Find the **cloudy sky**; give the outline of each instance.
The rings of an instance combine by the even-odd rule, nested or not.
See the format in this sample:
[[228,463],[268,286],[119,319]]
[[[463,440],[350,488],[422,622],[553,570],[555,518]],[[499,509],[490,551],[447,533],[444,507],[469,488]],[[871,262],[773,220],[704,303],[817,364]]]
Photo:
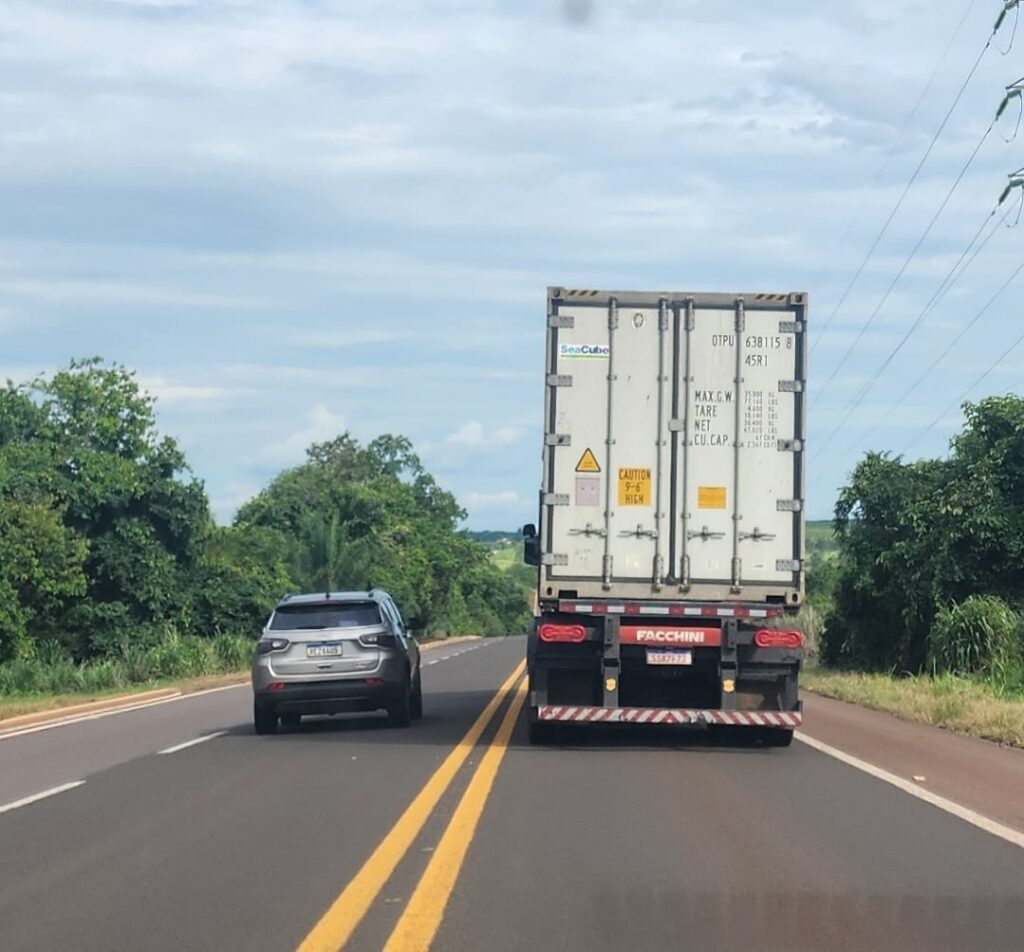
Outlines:
[[[1012,18],[988,52],[899,212],[840,309],[838,304],[989,35],[1002,0],[772,0],[419,0],[3,0],[0,16],[0,374],[19,380],[93,353],[125,363],[159,399],[161,430],[179,437],[221,520],[283,467],[302,461],[305,446],[347,429],[360,438],[396,431],[412,437],[428,466],[468,509],[471,528],[513,527],[533,518],[538,483],[545,286],[810,291],[813,323],[810,515],[826,516],[845,473],[865,447],[938,455],[959,423],[956,401],[1020,332],[1023,279],[1007,291],[908,397],[902,396],[1023,260],[1024,231],[1001,226],[862,399],[857,398],[924,307],[994,205],[1009,173],[1024,164],[1024,136],[1009,145],[1018,112],[1012,104],[888,297],[882,300],[984,132],[1007,86],[1024,72],[1024,36],[1007,56]],[[1017,389],[1024,380],[1024,344],[970,395]]]

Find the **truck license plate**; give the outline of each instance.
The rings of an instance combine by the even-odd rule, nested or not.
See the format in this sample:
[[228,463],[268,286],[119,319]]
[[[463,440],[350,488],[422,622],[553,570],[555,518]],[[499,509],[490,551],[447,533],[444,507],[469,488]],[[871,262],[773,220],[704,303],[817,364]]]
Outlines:
[[693,654],[691,650],[666,648],[648,648],[646,652],[646,660],[648,665],[692,665]]
[[308,645],[306,649],[307,657],[311,658],[324,657],[337,657],[342,655],[343,651],[342,644],[338,643],[327,643],[323,644],[314,644]]

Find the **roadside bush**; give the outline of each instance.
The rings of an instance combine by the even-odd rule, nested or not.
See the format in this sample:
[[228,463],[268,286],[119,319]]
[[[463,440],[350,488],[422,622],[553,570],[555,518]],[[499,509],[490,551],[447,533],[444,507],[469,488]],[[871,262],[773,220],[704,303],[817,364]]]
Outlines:
[[216,661],[210,642],[196,636],[188,635],[180,635],[174,628],[168,628],[158,644],[151,649],[152,675],[156,677],[177,677],[201,675],[216,672]]
[[213,640],[212,645],[218,669],[225,672],[240,670],[248,666],[253,655],[255,644],[253,640],[245,637],[234,635],[219,635]]
[[929,665],[932,671],[959,674],[979,674],[997,683],[1006,684],[1019,680],[1021,675],[1020,616],[1000,597],[983,595],[970,597],[962,602],[939,610],[929,638]]

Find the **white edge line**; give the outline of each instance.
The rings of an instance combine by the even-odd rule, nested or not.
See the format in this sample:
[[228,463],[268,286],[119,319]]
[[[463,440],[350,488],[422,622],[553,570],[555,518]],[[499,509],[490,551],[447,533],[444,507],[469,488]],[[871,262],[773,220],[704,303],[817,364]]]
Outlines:
[[0,725],[0,741],[78,723],[143,709],[168,703],[180,701],[238,688],[250,686],[246,681],[240,684],[223,686],[190,693],[185,693],[132,705],[101,711],[76,715],[47,723],[4,732]]
[[0,814],[16,809],[53,796],[66,791],[80,786],[84,784],[85,780],[80,780],[67,783],[0,806]]
[[161,750],[156,753],[159,755],[165,755],[174,753],[226,735],[229,731],[223,730],[200,736],[190,740]]
[[1002,824],[955,802],[925,789],[914,783],[851,755],[800,732],[794,732],[795,739],[823,753],[889,784],[914,797],[932,805],[980,829],[1024,849],[1024,833]]

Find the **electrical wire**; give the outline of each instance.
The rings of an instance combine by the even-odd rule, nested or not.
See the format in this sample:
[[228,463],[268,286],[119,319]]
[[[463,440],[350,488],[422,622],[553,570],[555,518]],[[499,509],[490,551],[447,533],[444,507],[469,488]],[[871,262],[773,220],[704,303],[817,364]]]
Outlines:
[[[862,201],[866,202],[874,193],[897,150],[899,144],[917,115],[952,47],[958,37],[977,1],[969,0],[966,8],[940,55],[925,85],[905,120],[889,151],[863,196]],[[821,336],[828,328],[849,292],[848,288],[811,345],[811,354],[814,350]],[[839,248],[844,245],[854,225],[855,216],[851,214],[848,218],[838,241]],[[827,268],[827,263],[818,272],[811,284],[813,288],[820,282]]]
[[[906,271],[949,202],[995,125],[994,117],[950,188],[922,234],[918,239],[867,320],[863,325],[854,340],[846,350],[824,386],[822,392],[826,391],[838,374],[843,369],[864,336],[874,323],[893,290]],[[832,440],[861,398],[855,397],[847,404],[846,413],[841,423],[832,429],[815,454],[815,459]]]
[[[1002,22],[1002,17],[994,27],[988,39],[961,85],[953,101],[895,204],[834,308],[824,323],[815,340],[811,343],[810,354],[814,352],[843,306],[883,238],[927,161],[990,46]],[[968,7],[954,34],[955,39],[973,6],[973,1]]]
[[[975,243],[998,209],[998,205],[983,220],[980,227],[938,287],[911,328],[891,353],[872,381],[872,386],[916,328],[929,316],[952,289],[999,230],[1012,211],[1008,208],[1001,218],[995,221],[985,238],[975,247]],[[978,321],[984,312],[983,310],[970,322],[920,376],[889,406],[885,406],[870,426],[876,426],[883,416],[890,411],[892,406],[901,406],[942,360]],[[841,453],[838,458],[845,459],[858,448],[855,442]],[[817,474],[812,480],[812,484],[818,481]],[[819,468],[815,473],[821,473]]]
[[[918,442],[931,431],[979,385],[1024,341],[1024,332],[1022,332],[1009,347],[1005,349],[997,359],[937,417],[932,422],[926,429],[918,433],[910,443],[906,445],[899,455],[904,455]],[[1024,270],[1024,261],[1022,261],[1008,279],[978,313],[969,326],[973,326],[981,316],[985,313],[1004,291]],[[951,346],[944,353],[948,353]]]

